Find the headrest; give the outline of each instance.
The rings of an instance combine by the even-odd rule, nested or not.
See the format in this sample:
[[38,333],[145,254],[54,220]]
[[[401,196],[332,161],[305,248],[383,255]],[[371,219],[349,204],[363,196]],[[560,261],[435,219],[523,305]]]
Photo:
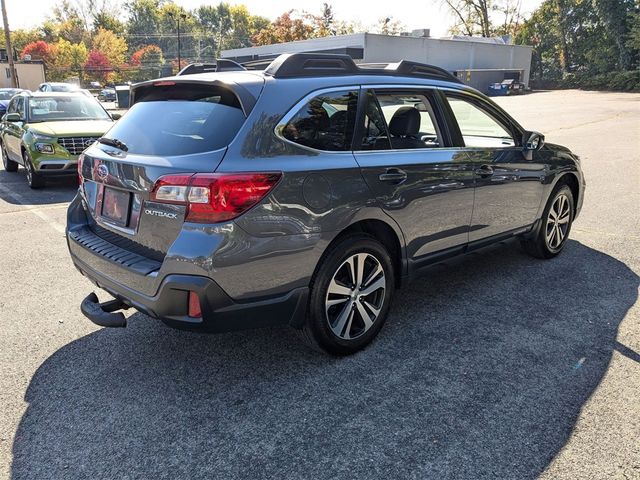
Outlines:
[[415,107],[405,106],[398,109],[394,114],[389,125],[389,129],[392,136],[405,136],[419,133],[421,117],[420,119],[420,112]]

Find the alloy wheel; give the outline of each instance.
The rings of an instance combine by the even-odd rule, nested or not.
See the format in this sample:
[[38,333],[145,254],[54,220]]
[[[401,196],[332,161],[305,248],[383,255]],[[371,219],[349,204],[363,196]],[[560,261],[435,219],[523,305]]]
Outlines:
[[546,226],[546,240],[548,247],[552,250],[556,250],[560,248],[566,237],[569,228],[570,216],[570,202],[565,193],[560,193],[554,201],[549,211]]
[[372,327],[379,315],[384,303],[386,287],[386,278],[384,270],[380,262],[374,255],[367,253],[358,253],[351,256],[342,263],[333,276],[328,288],[325,300],[325,309],[328,323],[335,336],[345,340],[352,340],[361,336]]
[[23,154],[24,166],[25,168],[27,181],[29,185],[31,185],[33,181],[33,173],[31,164],[26,152]]

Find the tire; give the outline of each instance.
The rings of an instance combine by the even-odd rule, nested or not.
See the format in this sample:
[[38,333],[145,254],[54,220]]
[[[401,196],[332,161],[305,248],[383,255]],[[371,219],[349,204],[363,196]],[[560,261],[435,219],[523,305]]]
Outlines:
[[382,244],[369,235],[357,234],[345,238],[335,243],[323,256],[311,282],[309,303],[306,321],[302,330],[303,339],[314,349],[334,355],[349,355],[361,350],[375,338],[385,322],[395,287],[393,264],[390,255]]
[[9,159],[4,143],[2,143],[1,147],[0,147],[2,159],[3,166],[6,171],[9,172],[16,172],[18,169],[19,164],[16,162]]
[[544,259],[549,259],[558,255],[564,248],[568,239],[574,217],[574,200],[572,191],[566,184],[562,183],[557,185],[550,196],[542,215],[540,228],[536,236],[530,239],[523,240],[523,247],[527,253],[537,258]]
[[36,173],[32,163],[26,150],[23,150],[23,156],[24,166],[26,171],[27,183],[31,189],[38,189],[44,187],[45,182],[42,176]]

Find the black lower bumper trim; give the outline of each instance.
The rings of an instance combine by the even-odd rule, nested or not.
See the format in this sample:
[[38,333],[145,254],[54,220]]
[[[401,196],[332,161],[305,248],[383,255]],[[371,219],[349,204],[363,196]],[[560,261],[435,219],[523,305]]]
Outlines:
[[95,293],[92,292],[83,300],[80,307],[83,314],[94,323],[100,326],[107,327],[126,327],[127,323],[126,317],[120,312],[115,311],[129,307],[117,299],[108,302],[100,303]]

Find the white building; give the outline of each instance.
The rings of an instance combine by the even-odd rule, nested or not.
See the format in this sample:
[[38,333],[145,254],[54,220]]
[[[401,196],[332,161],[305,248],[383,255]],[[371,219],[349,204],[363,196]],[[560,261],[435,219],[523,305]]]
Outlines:
[[439,66],[455,74],[464,82],[486,93],[489,83],[499,82],[507,78],[514,78],[528,85],[530,73],[532,47],[508,44],[503,40],[471,37],[433,38],[426,36],[394,36],[364,33],[327,37],[272,45],[226,50],[222,52],[222,57],[242,62],[270,59],[284,53],[313,52],[349,54],[358,63],[372,63],[395,62],[405,59]]
[[[29,90],[36,90],[41,83],[45,82],[45,72],[43,63],[39,61],[23,62],[14,61],[18,83],[18,87]],[[11,88],[11,76],[8,62],[6,61],[0,61],[0,88]]]

